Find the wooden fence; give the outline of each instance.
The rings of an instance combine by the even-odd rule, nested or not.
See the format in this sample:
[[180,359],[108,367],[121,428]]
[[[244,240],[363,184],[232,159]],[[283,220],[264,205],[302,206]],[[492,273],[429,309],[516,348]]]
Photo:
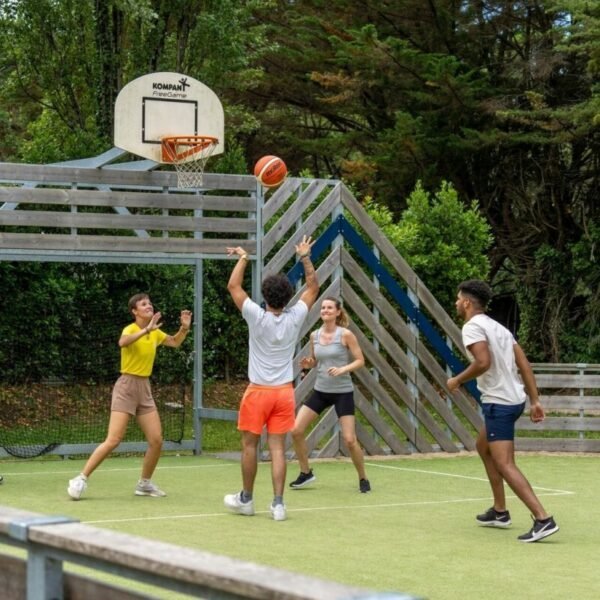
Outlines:
[[[341,297],[366,358],[366,366],[355,374],[358,436],[368,454],[473,450],[482,419],[469,387],[450,395],[446,387],[447,377],[467,363],[459,327],[434,297],[345,186],[339,181],[289,178],[265,199],[254,177],[205,174],[204,189],[186,193],[175,189],[175,173],[126,172],[113,169],[96,169],[0,164],[0,181],[7,182],[0,189],[0,259],[28,256],[43,260],[52,253],[66,260],[105,260],[116,255],[121,260],[176,260],[193,264],[204,256],[225,258],[225,246],[243,245],[249,252],[253,263],[253,296],[258,296],[261,277],[271,272],[295,272],[295,246],[305,234],[317,239],[315,258],[322,296],[332,295]],[[524,417],[519,423],[518,448],[529,449],[600,451],[596,410],[599,395],[598,372],[592,364],[584,371],[538,371],[538,382],[549,402],[550,415],[543,425],[529,425]],[[333,411],[326,412],[308,436],[309,446],[314,456],[329,457],[346,453]],[[308,333],[318,326],[320,298],[305,321],[298,357],[308,352]],[[298,360],[295,364],[297,404],[304,401],[313,388],[314,373],[301,380]],[[235,419],[235,412],[203,408],[198,393],[195,417]],[[196,297],[194,313],[198,319],[201,301]],[[554,409],[575,414],[554,416]],[[575,397],[567,397],[565,390],[575,390]],[[194,366],[201,379],[201,364]],[[299,278],[298,295],[303,287]]]
[[533,364],[534,370],[542,404],[546,410],[547,416],[543,423],[538,425],[531,422],[526,415],[517,422],[517,434],[516,445],[517,449],[528,450],[600,452],[600,365],[576,364]]
[[226,557],[81,524],[64,517],[49,517],[0,505],[0,543],[24,549],[28,554],[27,562],[11,556],[0,554],[0,594],[3,600],[114,600],[139,600],[150,596],[88,578],[64,573],[63,563],[76,564],[143,582],[168,590],[210,600],[362,600],[417,600],[413,597],[398,593],[381,594],[375,591],[349,586]]

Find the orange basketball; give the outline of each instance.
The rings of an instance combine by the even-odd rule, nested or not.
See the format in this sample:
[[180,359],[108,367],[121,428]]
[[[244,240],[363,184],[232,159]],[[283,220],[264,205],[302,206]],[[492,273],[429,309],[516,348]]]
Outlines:
[[254,170],[254,175],[263,186],[268,187],[275,187],[281,184],[287,175],[287,169],[286,165],[282,159],[276,156],[269,155],[259,159],[255,165]]

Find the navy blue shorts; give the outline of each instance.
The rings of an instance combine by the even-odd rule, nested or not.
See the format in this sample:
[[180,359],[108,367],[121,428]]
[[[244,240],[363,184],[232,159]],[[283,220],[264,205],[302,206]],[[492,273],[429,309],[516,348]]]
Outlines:
[[327,393],[314,390],[311,397],[303,404],[318,414],[321,414],[327,407],[334,406],[338,418],[344,416],[350,416],[355,414],[355,409],[353,397],[353,392],[335,393]]
[[513,441],[515,433],[515,423],[522,414],[525,407],[525,403],[517,405],[506,405],[494,403],[484,403],[482,406],[485,422],[486,432],[488,442],[499,441]]

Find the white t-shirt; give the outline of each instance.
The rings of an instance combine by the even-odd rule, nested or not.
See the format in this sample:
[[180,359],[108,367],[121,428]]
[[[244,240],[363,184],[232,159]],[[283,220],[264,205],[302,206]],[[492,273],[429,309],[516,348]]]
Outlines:
[[526,398],[525,390],[518,373],[513,346],[517,343],[511,332],[502,325],[484,314],[477,314],[463,325],[462,334],[463,343],[467,351],[468,358],[471,362],[475,359],[467,347],[479,341],[486,341],[490,352],[491,362],[490,368],[477,378],[477,385],[482,395],[481,399],[483,403],[495,403],[507,405],[517,405],[525,402]]
[[293,382],[293,368],[292,361],[301,327],[308,313],[308,308],[304,301],[300,300],[293,306],[277,315],[262,308],[248,297],[244,302],[242,308],[242,315],[248,324],[249,332],[249,353],[248,376],[251,383],[262,385],[275,386]]

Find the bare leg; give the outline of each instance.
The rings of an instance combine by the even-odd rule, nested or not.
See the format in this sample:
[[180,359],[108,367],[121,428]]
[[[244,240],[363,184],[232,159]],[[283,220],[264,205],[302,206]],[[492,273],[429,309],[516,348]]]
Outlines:
[[119,445],[123,438],[126,430],[130,415],[126,413],[112,411],[110,415],[109,425],[106,439],[93,452],[88,459],[82,473],[88,478],[94,471],[113,450]]
[[309,464],[308,450],[305,437],[306,428],[317,418],[318,414],[303,404],[300,409],[296,417],[294,427],[291,433],[295,452],[298,460],[301,472],[308,473],[310,469]]
[[142,479],[151,479],[160,457],[163,442],[162,433],[162,428],[159,416],[158,411],[154,411],[137,416],[137,421],[146,438],[148,443],[148,447],[144,457],[141,475]]
[[271,465],[273,489],[275,496],[283,496],[286,474],[285,442],[286,434],[268,434],[268,442],[271,458]]
[[491,487],[494,500],[494,510],[501,512],[506,511],[506,505],[504,485],[504,481],[502,476],[497,468],[492,456],[490,449],[490,445],[487,440],[485,425],[479,433],[476,442],[476,447],[484,465]]
[[516,465],[514,459],[514,442],[510,440],[500,440],[489,444],[490,453],[498,471],[502,477],[521,501],[525,504],[536,519],[541,520],[548,518],[549,516],[544,509],[528,481]]
[[257,447],[261,436],[248,431],[242,431],[242,452],[241,465],[243,485],[243,492],[252,493],[257,472]]
[[358,473],[359,479],[367,479],[364,464],[364,457],[362,449],[359,444],[356,436],[355,417],[351,415],[339,417],[339,421],[342,433],[343,440],[350,453],[352,461]]

